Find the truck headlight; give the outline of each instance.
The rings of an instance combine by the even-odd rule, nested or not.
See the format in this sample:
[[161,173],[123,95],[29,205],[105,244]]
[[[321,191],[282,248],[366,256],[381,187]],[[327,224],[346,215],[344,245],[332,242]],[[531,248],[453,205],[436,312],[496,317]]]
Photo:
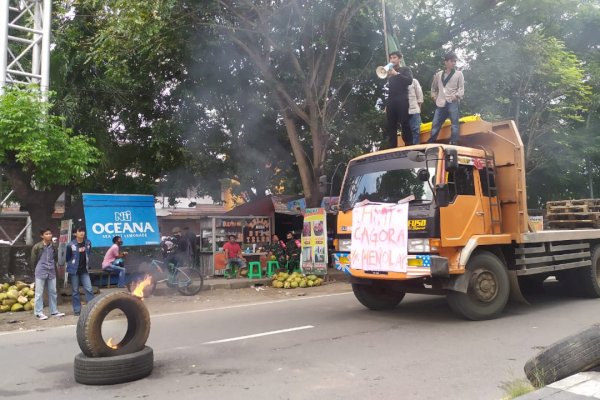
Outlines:
[[408,252],[411,253],[429,253],[430,251],[429,239],[408,239]]
[[351,250],[351,239],[339,239],[339,251],[346,252],[350,252]]

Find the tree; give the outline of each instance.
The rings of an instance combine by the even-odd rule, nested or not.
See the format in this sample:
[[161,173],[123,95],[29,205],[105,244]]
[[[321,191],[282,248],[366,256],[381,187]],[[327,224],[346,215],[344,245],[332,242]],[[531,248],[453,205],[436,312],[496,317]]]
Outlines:
[[0,98],[0,167],[6,175],[22,207],[29,212],[34,232],[53,226],[51,217],[56,199],[65,189],[67,185],[80,181],[91,173],[101,154],[94,146],[94,141],[82,135],[74,134],[71,129],[64,127],[64,119],[49,113],[51,104],[41,100],[39,89],[35,88],[20,89],[13,87],[6,87]]
[[369,1],[317,1],[302,2],[295,0],[268,2],[245,0],[217,0],[223,8],[219,21],[229,37],[256,68],[265,84],[269,89],[274,105],[280,114],[294,155],[307,205],[317,206],[321,197],[318,188],[318,178],[322,175],[331,138],[329,130],[331,122],[343,106],[352,79],[342,74],[345,60],[352,52],[351,46],[345,41],[350,24],[357,13],[365,8]]

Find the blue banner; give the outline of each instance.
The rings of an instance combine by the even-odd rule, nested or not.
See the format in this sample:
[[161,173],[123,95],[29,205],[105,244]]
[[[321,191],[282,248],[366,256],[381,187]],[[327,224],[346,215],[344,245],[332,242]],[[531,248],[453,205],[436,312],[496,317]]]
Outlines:
[[133,246],[156,245],[160,243],[160,237],[154,201],[154,197],[149,195],[103,194],[83,194],[83,203],[86,225],[86,235],[92,242],[94,247],[111,247],[113,237],[120,236],[123,240],[125,246]]

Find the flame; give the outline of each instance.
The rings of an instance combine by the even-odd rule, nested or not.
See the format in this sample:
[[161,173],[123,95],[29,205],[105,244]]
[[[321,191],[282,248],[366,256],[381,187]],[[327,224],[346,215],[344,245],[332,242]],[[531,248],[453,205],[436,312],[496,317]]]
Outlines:
[[117,349],[118,347],[118,345],[117,344],[113,344],[112,341],[112,336],[111,339],[110,337],[106,343],[107,346],[113,349]]
[[133,295],[142,299],[144,298],[144,288],[152,283],[152,276],[150,275],[146,275],[144,279],[135,286],[135,288],[131,291],[132,295]]

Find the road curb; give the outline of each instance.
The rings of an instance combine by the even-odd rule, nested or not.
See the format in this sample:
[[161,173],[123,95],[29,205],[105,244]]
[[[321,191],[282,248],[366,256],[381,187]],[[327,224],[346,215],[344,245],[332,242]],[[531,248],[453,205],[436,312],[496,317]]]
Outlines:
[[561,380],[535,391],[516,398],[518,400],[596,400],[600,399],[600,371],[588,371],[576,374]]

